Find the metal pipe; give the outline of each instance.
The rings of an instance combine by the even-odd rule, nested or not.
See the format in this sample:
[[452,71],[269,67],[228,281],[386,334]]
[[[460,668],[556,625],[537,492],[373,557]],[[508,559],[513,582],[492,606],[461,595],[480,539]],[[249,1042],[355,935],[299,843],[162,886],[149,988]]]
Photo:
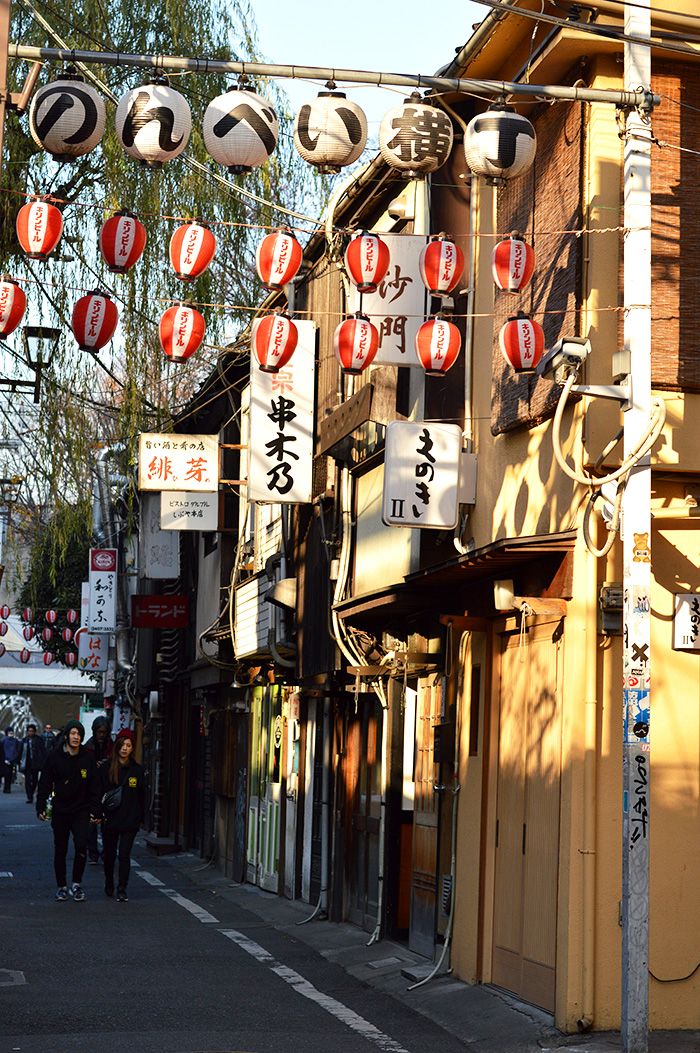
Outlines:
[[595,971],[596,848],[597,804],[596,790],[597,772],[597,556],[588,550],[585,554],[586,566],[585,662],[584,769],[583,806],[583,882],[582,1013],[576,1025],[581,1032],[591,1030],[594,1020]]

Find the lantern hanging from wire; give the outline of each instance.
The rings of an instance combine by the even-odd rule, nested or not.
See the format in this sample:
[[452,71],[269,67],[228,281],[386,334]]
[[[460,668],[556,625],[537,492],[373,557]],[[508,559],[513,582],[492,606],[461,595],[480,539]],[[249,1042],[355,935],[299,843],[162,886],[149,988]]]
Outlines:
[[20,652],[20,661],[25,664],[29,662],[31,654],[30,650],[24,647]]
[[50,642],[53,637],[53,630],[50,628],[44,628],[41,634],[42,640],[46,643]]
[[54,609],[50,609],[45,612],[45,619],[48,624],[51,625],[55,624],[57,620],[57,613]]
[[33,610],[28,607],[23,610],[22,614],[22,618],[24,621],[31,622],[33,619]]
[[379,144],[381,155],[390,167],[400,172],[408,179],[435,171],[445,163],[452,149],[454,136],[451,120],[445,112],[423,101],[420,93],[414,92],[403,104],[388,111],[381,121],[379,132]]
[[544,352],[544,334],[541,326],[524,313],[519,311],[517,315],[509,318],[501,330],[499,340],[502,353],[516,373],[529,373],[534,371]]
[[493,250],[491,262],[493,279],[497,287],[504,291],[512,293],[520,293],[528,284],[534,271],[535,261],[534,249],[515,231],[510,235],[496,244]]
[[344,92],[329,90],[318,94],[317,98],[303,105],[296,116],[294,124],[294,140],[296,148],[303,159],[315,166],[323,173],[335,174],[343,167],[352,163],[361,155],[366,145],[367,133],[367,122],[365,114],[357,104],[347,99]]
[[388,270],[390,262],[390,254],[388,246],[381,238],[374,234],[366,231],[361,231],[354,235],[348,244],[344,256],[345,268],[350,279],[361,293],[374,293]]
[[159,324],[159,337],[162,349],[171,361],[175,363],[183,363],[196,352],[203,342],[206,327],[204,318],[193,306],[185,301],[166,309],[161,318]]
[[473,173],[485,177],[487,183],[496,186],[505,186],[508,180],[516,178],[528,171],[534,161],[537,143],[535,129],[529,120],[504,104],[496,103],[484,113],[479,114],[470,121],[464,134],[464,150],[466,162]]
[[66,628],[62,630],[61,636],[64,642],[69,643],[73,640],[74,634],[73,630],[70,628]]
[[64,662],[66,666],[71,667],[75,666],[77,661],[77,654],[73,651],[68,651],[64,656]]
[[16,223],[17,236],[23,251],[31,259],[46,260],[60,240],[63,229],[63,219],[60,210],[48,201],[36,198],[22,206],[18,212]]
[[73,310],[72,321],[72,328],[80,349],[94,354],[110,341],[118,325],[118,311],[109,294],[100,290],[93,290],[78,300]]
[[293,280],[300,268],[303,255],[302,247],[289,228],[281,228],[264,237],[256,249],[256,267],[260,280],[265,288],[271,290],[279,290]]
[[23,289],[15,280],[4,276],[0,281],[0,339],[4,340],[17,328],[25,315],[27,299]]
[[193,281],[207,270],[214,256],[216,249],[216,239],[209,227],[199,220],[190,220],[178,227],[174,232],[170,240],[169,249],[170,260],[177,278],[186,281]]
[[461,348],[461,336],[458,327],[439,314],[421,325],[415,337],[415,345],[417,357],[428,376],[438,376],[447,372],[457,359]]
[[5,620],[10,617],[11,612],[11,608],[7,605],[2,605],[0,608],[0,619]]
[[188,102],[163,79],[156,79],[131,90],[120,99],[115,114],[115,128],[118,140],[126,152],[147,167],[158,169],[179,155],[186,147],[191,129],[191,114]]
[[90,152],[98,145],[104,132],[106,120],[105,104],[102,97],[92,85],[87,85],[78,73],[72,70],[60,74],[54,81],[40,88],[33,97],[29,115],[29,127],[31,135],[35,142],[60,162],[71,161]]
[[127,273],[143,255],[147,237],[145,227],[131,211],[121,209],[104,222],[99,233],[99,248],[110,272],[121,274]]
[[78,615],[77,611],[73,609],[68,609],[66,617],[67,622],[71,625],[76,624],[78,619]]
[[277,373],[291,358],[298,342],[298,330],[293,320],[283,311],[255,319],[252,326],[251,344],[254,356],[262,372]]
[[334,351],[337,359],[342,368],[344,373],[351,375],[359,375],[371,364],[376,355],[379,344],[379,335],[377,329],[370,321],[368,317],[359,312],[351,318],[345,319],[336,329],[334,335]]
[[50,652],[46,652],[43,656],[43,665],[48,666],[52,664],[54,660],[54,655]]
[[232,174],[248,173],[268,160],[276,145],[279,134],[279,123],[277,115],[271,104],[254,92],[237,88],[233,88],[211,100],[205,112],[202,128],[205,147],[214,161],[227,167]]
[[8,627],[7,623],[3,621],[4,622],[0,622],[0,637],[5,635],[8,631]]
[[450,295],[459,284],[464,266],[464,256],[462,251],[450,237],[442,233],[431,239],[421,252],[419,260],[419,267],[422,280],[426,287],[433,296],[442,297]]
[[23,636],[26,641],[31,641],[34,636],[34,630],[32,626],[25,626],[23,630]]

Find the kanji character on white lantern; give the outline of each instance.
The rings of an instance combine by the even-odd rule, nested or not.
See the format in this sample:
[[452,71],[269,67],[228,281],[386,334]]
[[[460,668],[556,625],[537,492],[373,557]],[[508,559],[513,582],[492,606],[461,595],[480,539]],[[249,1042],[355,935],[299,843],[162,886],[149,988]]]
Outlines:
[[400,171],[407,179],[435,171],[447,161],[452,148],[454,137],[452,123],[446,112],[423,101],[419,93],[415,92],[399,106],[388,111],[381,121],[379,132],[379,143],[381,155],[389,166]]
[[129,91],[119,101],[115,115],[115,128],[118,140],[127,153],[148,167],[156,169],[179,155],[186,147],[191,129],[191,114],[188,102],[163,79],[156,79]]
[[61,162],[73,160],[88,153],[98,145],[105,129],[106,117],[105,103],[97,90],[91,85],[85,84],[82,77],[75,72],[60,73],[54,81],[40,88],[34,96],[29,113],[29,127],[32,138],[56,160]]
[[203,136],[206,149],[216,162],[227,167],[232,174],[246,173],[263,164],[273,152],[279,136],[279,122],[275,111],[271,104],[252,91],[233,88],[211,100],[206,110],[203,122]]

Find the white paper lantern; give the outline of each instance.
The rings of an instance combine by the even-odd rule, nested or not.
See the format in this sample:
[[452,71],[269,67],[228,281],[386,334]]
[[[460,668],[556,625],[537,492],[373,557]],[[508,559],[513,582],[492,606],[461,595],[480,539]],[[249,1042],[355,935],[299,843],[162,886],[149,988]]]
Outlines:
[[363,152],[367,137],[367,123],[365,114],[358,105],[347,99],[345,93],[336,91],[319,92],[317,98],[302,106],[296,116],[294,126],[294,139],[295,145],[302,158],[317,167],[323,173],[337,173],[341,168],[354,162]]
[[34,141],[59,161],[69,161],[88,153],[99,144],[105,128],[106,114],[104,101],[95,88],[84,83],[83,78],[74,73],[63,73],[55,80],[39,89],[33,98],[29,114],[29,128]]
[[524,174],[531,166],[534,160],[537,145],[535,129],[530,121],[507,106],[497,104],[472,119],[467,126],[464,137],[464,150],[466,162],[473,173],[485,177],[488,184],[502,186],[509,180]]
[[131,90],[120,99],[115,113],[115,130],[120,143],[127,153],[149,168],[161,168],[164,163],[177,157],[186,147],[191,129],[191,114],[187,100],[164,81],[159,80],[148,83]]
[[400,106],[389,111],[383,117],[379,132],[379,143],[381,155],[389,166],[400,171],[408,178],[434,171],[447,161],[453,145],[453,131],[451,119],[444,111],[424,103],[419,93],[415,93]]
[[251,91],[231,89],[211,101],[205,112],[203,123],[203,136],[206,149],[216,162],[225,166],[234,174],[250,172],[254,168],[263,164],[273,152],[279,136],[279,123],[275,110],[268,101]]

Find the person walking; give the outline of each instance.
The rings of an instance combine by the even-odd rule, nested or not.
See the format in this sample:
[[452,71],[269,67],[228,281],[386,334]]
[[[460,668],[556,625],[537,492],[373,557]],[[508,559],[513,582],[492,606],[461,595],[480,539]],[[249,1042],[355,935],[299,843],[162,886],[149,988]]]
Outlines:
[[[111,736],[109,722],[105,716],[100,715],[93,720],[91,738],[86,741],[85,748],[94,754],[98,769],[107,764],[113,749],[113,740]],[[90,823],[88,835],[88,863],[94,865],[98,865],[100,856],[98,844],[98,829],[99,823]]]
[[45,762],[46,754],[43,737],[37,735],[37,729],[35,724],[31,723],[27,727],[27,733],[22,742],[22,751],[19,764],[20,769],[24,774],[27,803],[32,803],[39,778],[39,774]]
[[4,785],[3,792],[9,794],[14,775],[14,768],[20,757],[22,749],[22,742],[14,736],[13,728],[9,725],[5,731],[5,736],[2,742],[2,748],[3,752],[2,759],[4,763],[3,770]]
[[58,736],[53,732],[51,723],[45,723],[44,730],[42,737],[44,741],[46,753],[48,754],[54,747]]
[[[114,895],[114,869],[118,852],[117,902],[128,902],[127,888],[130,872],[130,856],[134,840],[143,821],[145,808],[144,775],[142,766],[135,761],[133,754],[136,742],[134,734],[130,729],[122,729],[116,737],[110,763],[101,767],[98,772],[98,779],[102,796],[102,806],[104,818],[103,835],[103,848],[105,883],[105,894],[110,897]],[[112,795],[114,799],[111,803],[106,795]]]
[[70,835],[73,835],[74,853],[70,894],[75,901],[81,902],[86,898],[81,885],[86,863],[88,827],[92,816],[99,817],[100,808],[95,757],[82,746],[85,733],[83,725],[76,720],[68,720],[55,747],[46,760],[39,781],[36,804],[37,817],[45,822],[47,802],[52,791],[54,795],[51,821],[54,838],[54,867],[57,885],[56,900],[65,901],[69,895],[66,879],[67,868],[66,863]]

